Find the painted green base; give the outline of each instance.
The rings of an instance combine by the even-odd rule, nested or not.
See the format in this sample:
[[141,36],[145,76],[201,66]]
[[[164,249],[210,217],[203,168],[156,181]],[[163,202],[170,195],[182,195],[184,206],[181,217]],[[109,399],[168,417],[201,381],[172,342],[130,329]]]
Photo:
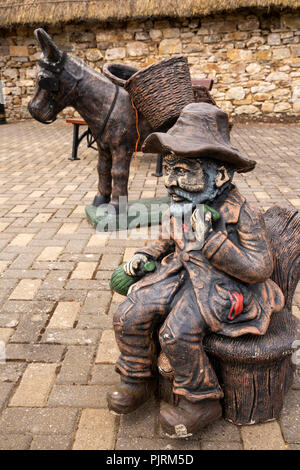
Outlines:
[[162,213],[166,211],[166,206],[169,202],[169,197],[164,197],[162,198],[152,198],[129,201],[128,206],[127,213],[115,215],[104,212],[103,205],[97,208],[92,205],[86,206],[85,210],[89,223],[93,225],[98,231],[104,231],[125,230],[145,226],[161,224],[161,219]]

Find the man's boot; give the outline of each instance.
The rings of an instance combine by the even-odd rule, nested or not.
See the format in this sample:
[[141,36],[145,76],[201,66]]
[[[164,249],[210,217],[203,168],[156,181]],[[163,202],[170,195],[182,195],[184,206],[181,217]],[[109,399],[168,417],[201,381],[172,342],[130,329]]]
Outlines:
[[121,380],[120,384],[114,387],[111,391],[107,393],[107,398],[108,406],[109,410],[114,412],[118,414],[125,414],[133,412],[150,398],[153,392],[154,388],[154,381],[152,380],[147,382],[133,383],[128,383]]
[[164,432],[174,438],[182,438],[190,436],[194,434],[205,427],[209,424],[222,416],[222,410],[219,399],[205,399],[195,403],[193,403],[181,396],[177,406],[166,405],[161,408],[160,415],[160,423]]

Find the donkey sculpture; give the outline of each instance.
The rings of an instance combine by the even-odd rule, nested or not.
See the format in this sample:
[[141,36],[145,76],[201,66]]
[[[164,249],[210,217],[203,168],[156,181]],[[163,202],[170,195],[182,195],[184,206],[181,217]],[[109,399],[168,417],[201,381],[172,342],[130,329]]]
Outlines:
[[[90,67],[78,58],[70,56],[58,48],[47,33],[40,27],[34,34],[42,50],[42,55],[37,68],[37,84],[34,96],[28,106],[29,111],[34,118],[42,123],[49,124],[55,121],[58,113],[68,106],[74,107],[86,122],[96,141],[99,152],[99,156],[97,168],[99,177],[98,192],[93,201],[94,207],[110,202],[118,212],[119,197],[128,195],[128,182],[130,162],[138,137],[136,126],[136,112],[131,103],[130,96],[124,88],[116,85],[103,75]],[[143,116],[139,115],[140,146],[152,129]]]

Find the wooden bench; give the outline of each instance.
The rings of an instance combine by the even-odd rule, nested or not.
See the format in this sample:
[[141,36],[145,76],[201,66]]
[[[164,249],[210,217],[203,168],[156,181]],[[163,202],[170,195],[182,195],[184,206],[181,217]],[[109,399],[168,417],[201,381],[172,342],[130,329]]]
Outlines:
[[[67,118],[66,122],[73,125],[73,135],[72,154],[69,160],[73,161],[80,160],[78,157],[78,148],[82,140],[85,138],[87,139],[87,146],[96,150],[98,149],[92,146],[93,142],[94,143],[92,134],[89,128],[80,135],[79,132],[80,126],[87,126],[87,123],[81,118]],[[204,89],[208,92],[212,89],[213,84],[213,80],[206,79],[202,80],[192,80],[192,84],[195,97],[197,102],[196,96]],[[162,155],[157,155],[156,170],[153,175],[158,177],[162,177]]]
[[73,124],[73,135],[72,154],[69,160],[73,161],[80,160],[80,158],[78,158],[78,148],[82,140],[85,138],[87,139],[87,146],[97,150],[96,148],[92,146],[92,134],[89,128],[86,130],[80,135],[79,134],[79,130],[80,126],[87,126],[87,123],[81,118],[68,118],[67,120],[66,118],[66,123]]
[[0,124],[6,124],[6,120],[5,111],[4,104],[1,103],[1,100],[0,102]]

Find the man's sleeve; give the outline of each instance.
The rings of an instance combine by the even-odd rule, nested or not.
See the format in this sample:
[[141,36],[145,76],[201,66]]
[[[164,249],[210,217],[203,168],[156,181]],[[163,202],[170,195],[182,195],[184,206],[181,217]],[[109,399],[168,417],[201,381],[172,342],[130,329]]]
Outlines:
[[237,237],[229,239],[227,232],[213,232],[206,242],[202,250],[203,253],[216,268],[246,283],[259,283],[269,279],[273,271],[273,258],[271,249],[267,234],[264,220],[261,212],[245,203],[241,209],[239,219],[236,225],[236,231]]

